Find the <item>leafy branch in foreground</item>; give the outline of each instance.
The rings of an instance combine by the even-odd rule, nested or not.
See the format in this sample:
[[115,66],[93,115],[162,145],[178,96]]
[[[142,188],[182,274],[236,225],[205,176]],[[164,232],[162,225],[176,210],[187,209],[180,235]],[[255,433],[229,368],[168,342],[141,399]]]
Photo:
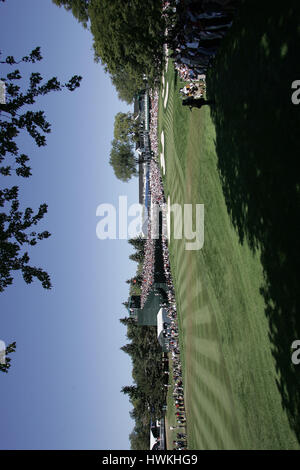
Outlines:
[[[0,164],[0,174],[8,177],[13,169],[18,176],[27,177],[31,176],[31,169],[28,163],[30,157],[20,152],[16,140],[21,130],[26,130],[33,139],[38,147],[46,146],[46,134],[50,133],[51,129],[43,111],[32,111],[27,109],[27,105],[32,105],[36,102],[36,98],[40,96],[44,96],[53,91],[61,91],[64,87],[73,92],[80,84],[82,77],[75,75],[67,82],[63,84],[55,77],[53,77],[44,83],[41,75],[37,72],[31,73],[27,90],[23,93],[20,86],[14,82],[21,80],[22,76],[18,68],[6,75],[6,77],[1,79],[5,87],[5,92],[7,99],[4,103],[0,103]],[[7,56],[5,60],[0,62],[1,64],[14,65],[21,63],[33,63],[42,60],[39,46],[26,56],[17,62],[13,56]],[[4,163],[8,157],[13,157],[16,167],[12,168],[11,161]]]
[[16,342],[13,342],[6,347],[5,351],[0,351],[0,371],[7,373],[9,368],[10,368],[11,364],[10,365],[11,359],[11,358],[7,355],[13,352],[15,352],[16,348]]
[[[37,98],[53,91],[60,91],[66,88],[70,91],[74,91],[80,84],[82,77],[75,75],[66,83],[61,83],[55,76],[44,82],[42,76],[36,72],[31,73],[27,88],[24,92],[18,84],[22,78],[19,68],[16,68],[7,74],[5,78],[1,78],[1,90],[3,95],[0,104],[0,176],[10,176],[13,170],[16,175],[28,178],[31,174],[28,155],[19,151],[18,139],[22,130],[26,131],[33,139],[38,147],[46,146],[46,136],[51,130],[43,111],[30,110],[30,106],[35,104]],[[34,278],[38,279],[46,290],[51,288],[51,283],[49,275],[41,269],[29,265],[30,258],[28,253],[25,249],[26,246],[34,246],[39,241],[49,237],[50,233],[46,231],[38,233],[29,229],[40,221],[47,211],[47,205],[42,203],[35,215],[31,208],[26,208],[24,212],[19,210],[19,189],[16,185],[12,187],[0,190],[0,207],[4,208],[0,215],[0,293],[13,282],[13,271],[20,271],[26,283],[30,284]],[[29,63],[34,64],[42,59],[40,48],[38,47],[17,61],[13,56],[8,56],[0,62],[3,67],[12,67],[22,63]]]
[[28,253],[22,249],[25,245],[35,246],[38,240],[42,240],[49,237],[50,233],[46,231],[38,233],[35,231],[27,232],[30,228],[38,223],[44,216],[47,211],[47,204],[41,204],[36,214],[34,214],[32,208],[26,208],[24,212],[19,210],[18,191],[18,187],[16,186],[9,189],[0,190],[0,207],[4,207],[6,203],[10,204],[10,208],[9,212],[0,212],[0,292],[4,291],[5,288],[13,282],[12,271],[21,271],[24,280],[28,284],[32,282],[33,278],[37,278],[45,289],[51,289],[51,283],[49,275],[40,268],[33,267],[28,264],[30,260]]

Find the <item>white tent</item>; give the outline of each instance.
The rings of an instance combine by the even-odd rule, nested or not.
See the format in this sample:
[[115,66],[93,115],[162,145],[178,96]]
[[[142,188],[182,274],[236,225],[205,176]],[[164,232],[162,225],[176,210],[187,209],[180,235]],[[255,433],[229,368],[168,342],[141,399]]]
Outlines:
[[156,442],[156,439],[153,434],[150,428],[150,450],[152,449]]
[[164,326],[164,323],[170,323],[170,319],[168,318],[166,309],[162,308],[161,308],[158,313],[157,316],[157,336],[158,340],[164,350],[166,347],[166,340],[163,335]]
[[166,310],[163,308],[161,308],[158,313],[157,316],[157,337],[159,338],[160,335],[164,329],[163,324],[164,322],[168,321],[168,318],[166,314]]

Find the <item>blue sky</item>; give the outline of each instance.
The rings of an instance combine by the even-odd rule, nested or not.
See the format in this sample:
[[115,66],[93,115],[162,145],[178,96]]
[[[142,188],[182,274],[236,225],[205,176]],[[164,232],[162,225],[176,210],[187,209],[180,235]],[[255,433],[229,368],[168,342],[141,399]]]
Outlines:
[[[134,424],[129,415],[130,406],[127,397],[120,393],[121,387],[132,383],[130,358],[119,349],[126,343],[126,330],[118,319],[127,315],[122,303],[128,296],[128,285],[124,282],[135,274],[136,264],[127,258],[132,251],[126,240],[99,240],[96,236],[96,207],[102,203],[111,203],[117,207],[119,195],[128,195],[128,204],[138,203],[138,182],[136,178],[129,183],[123,183],[117,180],[108,162],[115,113],[121,111],[125,112],[132,109],[119,100],[110,80],[101,66],[93,62],[92,36],[68,12],[52,4],[51,0],[7,0],[0,8],[0,48],[3,57],[13,54],[18,59],[40,45],[44,60],[34,65],[19,65],[20,70],[26,78],[33,71],[39,71],[46,79],[56,75],[63,82],[75,74],[83,76],[81,87],[74,92],[52,93],[40,100],[35,108],[44,110],[52,128],[46,147],[39,149],[32,140],[23,136],[20,140],[20,148],[31,157],[33,176],[27,180],[18,179],[21,203],[36,210],[45,201],[48,205],[48,212],[38,227],[39,231],[48,230],[53,234],[31,250],[31,263],[44,269],[51,275],[53,290],[45,291],[37,281],[28,286],[17,273],[14,284],[0,295],[0,339],[7,343],[17,341],[17,351],[12,354],[12,365],[8,374],[0,374],[0,449],[129,449],[128,436]],[[2,178],[1,185],[11,186],[14,178]],[[5,75],[5,69],[1,68],[1,76]]]

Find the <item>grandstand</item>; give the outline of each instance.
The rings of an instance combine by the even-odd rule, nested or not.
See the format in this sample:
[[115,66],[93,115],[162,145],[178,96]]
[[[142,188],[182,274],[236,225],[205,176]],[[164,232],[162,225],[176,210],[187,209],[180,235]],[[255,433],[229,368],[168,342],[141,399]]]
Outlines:
[[137,95],[134,102],[134,112],[135,120],[139,120],[139,127],[138,138],[136,144],[136,150],[138,162],[139,182],[139,203],[143,206],[142,227],[142,232],[144,236],[148,236],[148,230],[149,212],[151,203],[150,188],[150,163],[153,153],[151,147],[149,135],[150,123],[150,104],[148,88],[147,87]]

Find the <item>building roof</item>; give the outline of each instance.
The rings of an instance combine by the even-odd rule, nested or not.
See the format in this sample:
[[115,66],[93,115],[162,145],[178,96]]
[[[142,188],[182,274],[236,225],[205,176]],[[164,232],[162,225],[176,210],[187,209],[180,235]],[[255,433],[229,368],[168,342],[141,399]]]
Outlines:
[[165,283],[154,283],[154,284],[147,298],[143,308],[137,310],[137,314],[138,324],[146,326],[157,325],[157,315],[161,307],[162,303],[166,302],[167,296],[166,292],[167,286]]
[[160,308],[160,309],[157,315],[157,334],[158,338],[159,336],[162,332],[164,329],[163,325],[165,322],[170,323],[170,321],[168,317],[167,316],[167,312],[164,308]]

